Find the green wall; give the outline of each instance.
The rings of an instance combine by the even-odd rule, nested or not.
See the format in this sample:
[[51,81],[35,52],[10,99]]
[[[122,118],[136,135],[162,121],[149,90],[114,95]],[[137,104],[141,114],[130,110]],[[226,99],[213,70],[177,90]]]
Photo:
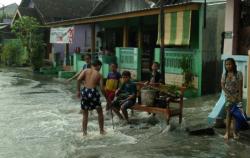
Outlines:
[[[202,40],[200,40],[204,37],[202,36],[203,26],[203,9],[201,8],[200,10],[194,11],[192,13],[192,18],[190,44],[189,46],[177,47],[170,46],[166,46],[164,50],[165,56],[165,72],[167,73],[178,74],[182,74],[182,70],[179,64],[179,63],[182,58],[182,56],[187,55],[191,57],[191,61],[192,69],[193,74],[198,77],[198,91],[193,95],[201,96],[201,91],[202,71]],[[160,48],[155,48],[154,60],[160,62]]]
[[116,56],[119,69],[121,72],[125,70],[129,70],[131,72],[132,78],[132,79],[139,80],[140,82],[141,78],[141,49],[137,48],[127,47],[117,47],[116,50]]

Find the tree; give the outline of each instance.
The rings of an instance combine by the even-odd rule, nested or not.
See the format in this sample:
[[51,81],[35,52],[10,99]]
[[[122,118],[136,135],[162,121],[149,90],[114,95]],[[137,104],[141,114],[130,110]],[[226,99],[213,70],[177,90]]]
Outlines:
[[26,49],[28,53],[28,59],[33,68],[34,69],[38,69],[42,66],[42,62],[44,51],[44,45],[43,41],[42,30],[38,22],[35,18],[26,16],[23,17],[15,21],[14,25],[12,27],[12,32],[14,32],[19,40],[20,38],[22,44]]

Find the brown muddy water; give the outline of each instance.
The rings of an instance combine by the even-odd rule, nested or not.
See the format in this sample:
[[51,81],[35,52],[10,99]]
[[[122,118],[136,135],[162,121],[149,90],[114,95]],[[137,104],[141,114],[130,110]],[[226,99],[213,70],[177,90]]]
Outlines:
[[81,130],[81,121],[82,117],[79,113],[80,108],[79,103],[75,96],[75,84],[65,85],[62,80],[57,79],[40,75],[35,75],[26,71],[15,69],[0,69],[0,158],[163,158],[167,157],[172,158],[192,157],[203,158],[207,157],[216,158],[225,158],[229,157],[242,158],[249,157],[249,146],[238,141],[232,140],[225,143],[221,134],[216,134],[212,136],[189,136],[185,129],[190,126],[198,124],[206,124],[208,115],[219,96],[215,95],[206,96],[194,99],[186,99],[184,105],[184,118],[183,123],[179,126],[177,118],[172,120],[170,128],[165,126],[165,122],[161,116],[152,117],[145,113],[140,113],[136,112],[132,117],[133,124],[125,125],[118,120],[117,117],[114,117],[114,130],[112,126],[111,116],[105,112],[105,128],[108,133],[104,136],[100,136],[97,121],[97,116],[94,110],[90,115],[88,129],[89,133],[87,137],[82,137]]

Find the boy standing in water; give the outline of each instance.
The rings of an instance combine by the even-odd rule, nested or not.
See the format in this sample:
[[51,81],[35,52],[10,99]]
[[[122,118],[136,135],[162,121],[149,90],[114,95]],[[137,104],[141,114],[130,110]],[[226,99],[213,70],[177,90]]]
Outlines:
[[[103,113],[100,100],[100,95],[97,89],[98,84],[99,85],[102,92],[103,93],[104,93],[102,76],[99,72],[100,68],[101,68],[102,64],[99,60],[95,60],[92,64],[91,69],[86,69],[82,71],[77,80],[77,95],[79,98],[81,94],[81,108],[83,112],[83,119],[82,123],[83,135],[87,135],[88,114],[88,111],[91,110],[96,109],[96,110],[98,114],[98,119],[100,131],[100,134],[105,134],[104,127],[104,122]],[[81,89],[81,85],[82,83],[82,87]]]
[[84,62],[85,60],[86,64],[84,64],[81,71],[77,73],[72,77],[67,80],[68,82],[72,81],[72,80],[77,78],[81,73],[83,71],[88,68],[91,68],[91,55],[89,54],[85,54],[84,57]]
[[110,70],[112,70],[108,73],[107,78],[105,89],[105,92],[107,100],[107,105],[106,110],[109,110],[111,105],[111,103],[113,100],[115,96],[115,92],[117,89],[120,81],[121,75],[117,70],[118,65],[115,63],[111,63],[110,66]]
[[224,139],[228,139],[230,135],[230,127],[232,119],[233,121],[233,138],[235,139],[239,138],[239,136],[236,130],[236,122],[234,117],[232,116],[231,109],[234,104],[237,104],[242,101],[243,85],[243,77],[241,72],[239,71],[237,71],[237,67],[234,59],[233,58],[229,58],[225,60],[225,72],[222,76],[221,81],[221,86],[224,92],[225,92],[226,100],[225,106],[226,110],[226,132],[224,136]]

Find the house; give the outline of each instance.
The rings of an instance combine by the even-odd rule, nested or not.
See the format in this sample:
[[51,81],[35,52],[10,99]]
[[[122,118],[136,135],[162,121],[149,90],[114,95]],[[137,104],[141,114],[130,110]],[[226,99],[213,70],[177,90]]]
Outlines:
[[11,4],[6,6],[1,6],[0,11],[0,22],[3,23],[10,23],[10,22],[13,17],[18,6],[16,3]]
[[[19,18],[23,16],[29,16],[34,17],[43,25],[50,22],[60,21],[79,18],[87,16],[95,7],[99,1],[97,0],[76,0],[72,1],[66,0],[22,0],[15,15],[13,22]],[[44,33],[45,35],[44,40],[47,44],[46,49],[46,54],[45,58],[50,59],[55,58],[58,64],[61,63],[66,62],[64,58],[65,56],[69,56],[69,52],[74,52],[75,47],[79,47],[84,50],[90,47],[89,40],[91,26],[75,26],[74,31],[75,37],[72,44],[68,44],[60,42],[58,43],[50,43],[50,28],[44,28]],[[74,40],[79,37],[84,42],[79,43],[78,40]],[[51,51],[55,52],[52,57]],[[82,35],[82,33],[85,34],[86,35]],[[85,41],[86,38],[86,43]]]
[[[74,28],[74,35],[70,41],[63,43],[52,43],[49,48],[50,52],[47,57],[58,57],[52,54],[59,54],[61,62],[68,66],[69,62],[69,56],[74,54],[75,48],[80,48],[81,52],[85,52],[88,48],[92,52],[96,52],[101,46],[108,49],[112,53],[116,55],[121,70],[130,70],[136,80],[142,80],[147,79],[148,69],[153,61],[165,62],[165,83],[181,85],[184,81],[180,62],[184,56],[189,56],[189,65],[192,71],[193,77],[193,85],[197,90],[190,96],[198,96],[211,93],[218,91],[220,77],[222,66],[221,62],[222,38],[221,34],[224,32],[225,1],[217,0],[207,0],[207,2],[199,0],[192,1],[188,0],[162,1],[152,0],[104,0],[84,1],[65,2],[63,6],[57,0],[53,1],[31,0],[23,0],[19,7],[34,8],[40,17],[42,24],[55,31],[60,31],[61,28],[69,29]],[[165,36],[160,36],[160,16],[161,10],[163,10],[166,22],[164,25]],[[164,51],[161,52],[160,46],[164,46]],[[50,43],[48,37],[46,43]],[[179,21],[183,24],[179,26]],[[161,42],[161,37],[165,42]],[[79,7],[75,10],[75,6]],[[164,53],[164,56],[160,55]]]
[[2,43],[1,41],[5,40],[3,39],[8,39],[13,38],[13,34],[11,33],[10,24],[13,17],[18,6],[16,6],[18,5],[14,3],[6,6],[2,6],[0,9],[0,43]]
[[235,0],[229,0],[226,4],[225,28],[225,32],[224,47],[223,51],[222,60],[224,60],[229,57],[233,57],[236,61],[237,67],[243,74],[243,101],[246,101],[246,105],[247,114],[250,115],[250,101],[249,94],[250,92],[248,88],[250,86],[246,83],[249,83],[249,61],[250,39],[250,22],[249,24],[250,16],[250,1],[248,0],[237,1]]
[[[11,19],[12,19],[17,8],[18,7],[17,4],[14,3],[6,6],[2,6],[0,9],[0,56],[1,56],[3,44],[10,39],[14,38],[14,34],[12,32],[11,34],[10,22],[11,24]],[[1,62],[1,58],[0,60]]]
[[[219,84],[221,73],[221,51],[222,39],[221,35],[224,30],[225,1],[208,0],[206,5],[200,1],[191,1],[182,0],[178,1],[163,1],[163,9],[165,16],[165,35],[164,39],[165,75],[166,83],[181,85],[184,81],[180,64],[182,57],[188,55],[190,58],[189,64],[192,70],[194,76],[193,85],[197,90],[194,95],[198,96],[211,93],[218,91]],[[92,35],[92,47],[96,48],[95,45],[100,37],[100,44],[116,54],[121,70],[129,69],[137,80],[143,80],[146,76],[149,67],[153,60],[161,62],[163,58],[160,54],[160,30],[158,29],[160,25],[159,17],[161,9],[161,3],[157,1],[142,1],[116,0],[110,1],[102,1],[103,5],[100,2],[93,11],[90,17],[86,17],[47,23],[46,25],[50,27],[55,27],[73,25],[81,25],[92,24],[99,28],[100,32],[94,29],[96,36]],[[184,22],[182,27],[177,26],[177,22]],[[176,32],[186,35],[185,39]],[[185,14],[185,20],[182,15]]]
[[[250,0],[244,0],[240,1],[236,0],[227,0],[225,3],[225,16],[224,31],[222,35],[222,39],[221,60],[224,61],[228,58],[234,58],[237,66],[237,70],[240,70],[243,74],[243,108],[246,109],[247,114],[250,115],[250,104],[249,99],[250,101],[249,94],[250,92],[248,88],[250,83],[249,78],[249,56],[250,44],[249,46],[250,40],[250,22],[249,24],[250,16]],[[215,106],[210,114],[209,113],[208,119],[211,123],[217,118],[222,116],[224,103],[226,101],[224,93],[221,93],[221,95]],[[222,66],[221,70],[224,69]],[[224,62],[222,65],[223,66]]]

